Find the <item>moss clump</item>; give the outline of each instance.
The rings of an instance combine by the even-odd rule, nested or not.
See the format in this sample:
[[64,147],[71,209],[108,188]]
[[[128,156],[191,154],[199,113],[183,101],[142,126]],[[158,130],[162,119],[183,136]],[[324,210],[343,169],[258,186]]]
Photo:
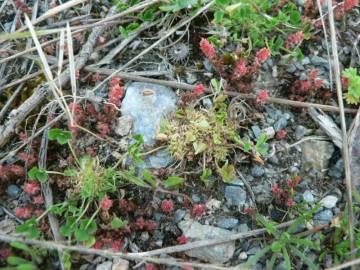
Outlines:
[[168,141],[168,149],[175,158],[179,160],[186,158],[191,160],[194,156],[201,155],[206,155],[206,160],[212,160],[216,162],[221,161],[226,161],[232,144],[241,142],[234,128],[234,124],[228,116],[227,111],[227,106],[224,102],[226,98],[225,96],[220,96],[215,99],[214,107],[208,110],[195,110],[192,108],[187,108],[181,109],[176,113],[174,117],[165,121],[162,128],[162,133],[164,133]]

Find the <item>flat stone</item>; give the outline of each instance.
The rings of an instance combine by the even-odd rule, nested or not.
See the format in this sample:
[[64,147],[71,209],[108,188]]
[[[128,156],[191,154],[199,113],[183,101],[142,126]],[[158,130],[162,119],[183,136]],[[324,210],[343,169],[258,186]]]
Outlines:
[[251,175],[255,177],[260,177],[264,175],[265,171],[263,167],[257,165],[253,165],[255,166],[252,166],[250,172],[251,170]]
[[335,207],[338,200],[337,196],[329,195],[325,197],[320,201],[320,204],[326,208],[330,209]]
[[221,218],[217,221],[216,225],[221,228],[226,229],[232,229],[239,223],[238,219],[234,218]]
[[110,261],[106,261],[106,262],[100,264],[96,266],[96,270],[112,270],[112,264],[114,264]]
[[[191,219],[187,219],[179,223],[179,227],[182,231],[184,235],[193,241],[197,240],[201,240],[218,238],[222,238],[228,236],[232,234],[230,231],[216,227],[207,225],[202,225],[196,221]],[[201,248],[189,250],[185,252],[188,256],[200,259],[201,260],[212,263],[222,263],[226,262],[231,259],[235,250],[235,242],[229,242],[223,244]]]
[[119,258],[118,258],[114,260],[111,270],[128,270],[129,268],[129,261]]
[[232,186],[230,185],[225,187],[225,198],[227,202],[228,206],[233,206],[240,207],[244,205],[246,201],[246,193],[241,187],[237,186]]
[[302,143],[302,159],[304,164],[309,164],[310,167],[320,172],[322,172],[328,168],[329,161],[334,151],[334,147],[332,143],[327,141],[313,140],[309,140]]
[[170,88],[160,85],[148,83],[143,83],[135,82],[126,86],[126,93],[122,103],[121,110],[122,116],[129,116],[133,118],[133,134],[142,134],[144,139],[144,143],[149,146],[153,146],[155,142],[155,136],[159,129],[161,122],[165,116],[169,115],[177,109],[176,103],[177,101],[177,96]]

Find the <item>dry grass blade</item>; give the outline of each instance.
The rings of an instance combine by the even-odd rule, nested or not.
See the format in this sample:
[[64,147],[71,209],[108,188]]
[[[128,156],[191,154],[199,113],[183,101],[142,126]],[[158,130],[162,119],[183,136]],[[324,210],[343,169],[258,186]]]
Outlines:
[[329,15],[329,20],[331,39],[331,44],[332,52],[334,67],[334,73],[336,85],[338,100],[340,111],[340,116],[342,135],[342,154],[344,163],[345,171],[345,182],[347,193],[347,202],[349,221],[349,236],[351,252],[352,259],[355,259],[355,253],[354,222],[354,218],[352,196],[352,189],[353,187],[351,179],[350,154],[349,153],[348,138],[346,125],[344,107],[343,98],[340,69],[337,47],[336,32],[335,27],[334,14],[332,6],[332,0],[327,0],[328,9]]
[[51,90],[60,107],[66,112],[68,116],[70,121],[73,122],[72,120],[72,116],[64,98],[61,92],[56,85],[50,68],[46,59],[46,57],[42,49],[39,41],[36,35],[35,31],[31,22],[27,15],[25,13],[25,22],[29,29],[32,35],[33,40],[36,47],[43,66],[44,72],[44,73],[49,84],[49,87]]
[[60,76],[62,69],[63,65],[64,53],[65,37],[65,32],[63,31],[61,31],[60,34],[59,50],[59,54],[58,69],[58,77]]
[[[0,37],[0,42],[3,42],[9,40],[24,38],[28,38],[32,36],[31,33],[32,32],[27,31],[25,32],[18,32],[1,34]],[[57,29],[51,29],[49,30],[40,30],[36,31],[36,35],[39,36],[54,34],[58,33],[61,30]]]
[[[69,63],[70,79],[71,83],[73,99],[74,104],[76,104],[77,89],[76,80],[75,60],[74,59],[73,45],[71,31],[69,23],[67,23],[66,32],[67,40],[67,44]],[[72,115],[74,115],[74,112],[75,106],[72,106]],[[72,121],[71,123],[72,127],[74,124]]]
[[[67,2],[66,2],[49,10],[41,16],[35,20],[32,21],[32,24],[35,25],[63,11],[72,7],[80,4],[87,1],[88,0],[72,0]],[[26,27],[24,26],[18,30],[18,32],[22,31],[26,29]]]

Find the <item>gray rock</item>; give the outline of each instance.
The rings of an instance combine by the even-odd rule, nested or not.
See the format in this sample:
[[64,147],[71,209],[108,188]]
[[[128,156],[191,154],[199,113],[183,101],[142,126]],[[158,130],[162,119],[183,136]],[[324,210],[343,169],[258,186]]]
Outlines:
[[205,98],[201,100],[203,101],[202,102],[203,106],[207,109],[211,109],[213,106],[213,104],[210,98]]
[[341,179],[343,177],[344,173],[344,164],[343,159],[339,159],[336,163],[334,167],[333,165],[329,170],[328,176],[329,174],[329,176],[337,179]]
[[225,197],[228,206],[235,206],[239,207],[244,205],[246,201],[246,193],[242,188],[238,186],[233,186],[229,185],[225,187]]
[[14,185],[9,185],[6,190],[7,195],[12,199],[15,199],[19,197],[21,193],[21,189],[18,186]]
[[191,196],[192,200],[196,203],[199,203],[201,201],[201,197],[197,194],[193,193]]
[[318,213],[314,216],[314,221],[316,226],[323,224],[327,224],[328,223],[332,220],[333,216],[333,215],[332,211],[327,209],[327,210],[322,211]]
[[314,64],[316,66],[322,66],[328,68],[328,60],[324,58],[320,57],[316,55],[314,55],[311,59],[312,64]]
[[264,175],[265,171],[263,167],[257,165],[253,165],[255,166],[252,166],[250,172],[251,170],[251,175],[255,177],[260,177]]
[[301,139],[305,136],[307,132],[307,128],[301,125],[298,125],[295,130],[295,136],[296,140],[300,140]]
[[102,263],[98,265],[97,264],[96,270],[111,270],[112,268],[112,263],[111,261],[107,261],[103,263]]
[[[192,240],[201,240],[218,238],[222,238],[228,236],[232,234],[230,231],[223,229],[207,225],[202,225],[196,221],[189,219],[179,222],[179,227],[182,231],[185,236]],[[231,259],[235,250],[235,242],[230,242],[219,245],[202,248],[193,249],[185,252],[188,256],[197,258],[204,261],[212,263],[223,263]]]
[[297,62],[295,62],[294,65],[295,65],[297,69],[302,71],[305,70],[303,65],[301,63]]
[[275,122],[273,126],[276,132],[286,127],[288,123],[287,119],[283,117],[280,118]]
[[315,200],[315,199],[311,191],[310,190],[306,190],[303,194],[303,198],[305,202],[309,203],[313,203]]
[[197,78],[195,74],[193,73],[188,72],[187,74],[186,72],[186,82],[189,84],[195,84],[197,80]]
[[294,175],[299,173],[300,169],[296,166],[294,165],[289,168],[289,173]]
[[116,134],[120,136],[124,136],[130,133],[131,128],[133,123],[133,118],[130,116],[121,116],[117,121],[116,125],[114,130]]
[[126,93],[122,103],[121,111],[123,116],[129,116],[133,118],[133,134],[142,134],[144,139],[144,143],[149,146],[153,146],[155,141],[154,139],[163,118],[167,115],[175,111],[177,107],[176,105],[177,99],[176,95],[170,88],[155,84],[134,82],[126,86]]
[[335,207],[338,200],[338,198],[337,197],[332,195],[327,195],[329,196],[324,197],[320,202],[321,205],[326,208],[330,209]]
[[216,224],[219,227],[225,229],[233,229],[238,223],[239,222],[238,219],[234,218],[222,218],[218,220]]
[[[301,61],[302,65],[306,65],[310,64],[310,61],[309,57],[304,57]],[[301,2],[305,2],[305,0],[300,0]]]
[[175,222],[177,223],[181,221],[185,216],[186,215],[186,211],[181,209],[179,209],[175,211]]
[[251,127],[251,128],[253,132],[255,137],[258,138],[259,137],[261,133],[261,128],[260,130],[259,126],[255,125]]
[[[306,2],[306,0],[296,0],[296,3],[300,6],[304,7],[304,6]],[[308,58],[307,56],[306,58]]]
[[286,70],[288,73],[295,73],[297,69],[295,65],[294,64],[290,64],[290,66],[289,64]]
[[309,141],[305,141],[302,145],[302,160],[304,164],[308,164],[310,168],[311,167],[320,172],[322,172],[327,169],[329,162],[330,158],[331,158],[334,151],[334,147],[332,143],[331,142],[316,140],[307,140]]
[[163,168],[169,165],[173,160],[173,159],[170,154],[170,153],[165,149],[157,151],[155,154],[154,154],[148,157],[145,161],[147,168]]
[[237,231],[242,233],[243,232],[248,232],[250,230],[247,224],[245,223],[241,224],[240,224],[237,229]]

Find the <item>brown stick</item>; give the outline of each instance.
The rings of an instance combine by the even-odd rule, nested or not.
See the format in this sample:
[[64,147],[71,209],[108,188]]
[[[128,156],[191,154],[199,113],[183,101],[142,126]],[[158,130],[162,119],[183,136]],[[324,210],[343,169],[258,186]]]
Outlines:
[[[127,80],[152,83],[159,84],[173,88],[176,88],[190,91],[194,89],[194,85],[172,81],[161,80],[139,76],[135,76],[125,72],[117,72],[117,74],[124,79]],[[267,101],[273,103],[292,106],[294,107],[309,108],[313,107],[321,109],[324,111],[338,112],[340,111],[339,107],[314,103],[295,101],[279,98],[273,97],[269,97]],[[114,73],[114,69],[99,68],[91,67],[85,67],[84,70],[91,72],[97,72],[106,75],[110,75]],[[247,94],[230,91],[225,91],[224,93],[230,96],[234,97],[238,96],[245,99],[250,99],[255,100],[257,97],[253,94]],[[347,107],[344,111],[352,114],[356,114],[357,110],[348,108]],[[209,88],[205,91],[208,93],[213,93]]]

